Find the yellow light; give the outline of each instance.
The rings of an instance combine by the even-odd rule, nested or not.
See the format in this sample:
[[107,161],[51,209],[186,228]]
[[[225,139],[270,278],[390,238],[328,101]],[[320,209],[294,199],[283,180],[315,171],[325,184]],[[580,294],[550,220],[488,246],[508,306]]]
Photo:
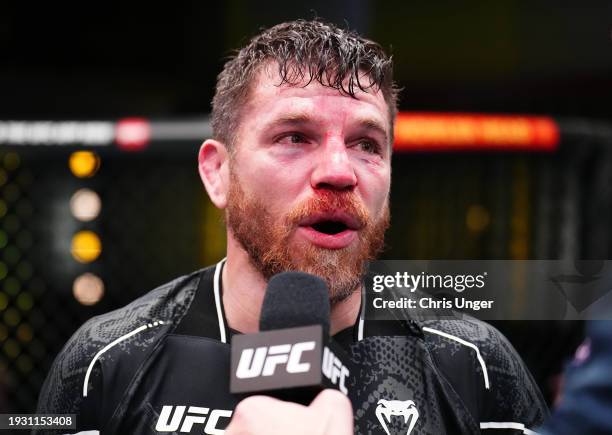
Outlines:
[[71,247],[71,252],[76,261],[83,263],[88,263],[96,260],[99,256],[102,250],[100,238],[92,231],[80,231],[73,236]]
[[69,159],[69,165],[70,169],[75,176],[79,178],[88,178],[93,176],[99,168],[100,164],[100,159],[95,153],[88,151],[79,151],[72,153]]
[[25,342],[29,342],[32,340],[33,336],[33,332],[31,328],[28,324],[22,324],[18,327],[17,332],[17,336],[20,341]]
[[76,278],[73,284],[73,295],[78,302],[84,305],[93,305],[100,301],[104,294],[104,285],[101,279],[97,276],[90,273],[86,273]]
[[488,226],[490,222],[490,218],[489,213],[487,209],[480,205],[473,205],[468,208],[466,216],[466,224],[468,229],[472,232],[477,233],[483,231]]
[[24,312],[28,311],[32,308],[33,304],[33,300],[30,294],[26,292],[21,292],[17,299],[17,306]]
[[90,221],[94,219],[99,215],[101,207],[101,200],[97,193],[89,189],[81,189],[74,193],[70,201],[70,208],[73,215],[76,219],[83,221]]

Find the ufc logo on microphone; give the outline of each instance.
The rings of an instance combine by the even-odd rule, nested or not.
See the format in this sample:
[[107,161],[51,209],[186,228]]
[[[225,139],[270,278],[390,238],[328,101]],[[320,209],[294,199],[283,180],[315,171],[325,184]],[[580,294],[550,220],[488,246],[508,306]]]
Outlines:
[[286,371],[291,374],[296,373],[304,373],[309,371],[311,367],[310,363],[301,362],[302,354],[315,349],[315,341],[309,341],[292,344],[286,344],[244,349],[241,354],[236,372],[236,377],[240,379],[245,379],[254,378],[260,376],[274,376],[277,365],[285,365]]

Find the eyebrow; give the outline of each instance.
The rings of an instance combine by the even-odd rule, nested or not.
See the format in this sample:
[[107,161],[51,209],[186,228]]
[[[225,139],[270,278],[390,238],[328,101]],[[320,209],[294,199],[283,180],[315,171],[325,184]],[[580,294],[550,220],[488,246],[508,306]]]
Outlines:
[[366,129],[375,131],[384,137],[385,143],[389,143],[389,138],[386,130],[380,123],[373,119],[369,118],[364,118],[359,120],[358,118],[357,123]]
[[[268,128],[274,128],[289,125],[293,126],[316,122],[316,120],[307,113],[298,112],[294,113],[286,114],[276,119],[269,124]],[[389,142],[389,137],[385,128],[377,121],[371,118],[358,118],[354,123],[367,130],[373,130],[384,137],[385,142]]]
[[272,121],[268,126],[268,127],[272,128],[287,125],[293,125],[304,124],[309,123],[314,121],[308,114],[299,112],[297,113],[289,114],[285,114],[278,118]]

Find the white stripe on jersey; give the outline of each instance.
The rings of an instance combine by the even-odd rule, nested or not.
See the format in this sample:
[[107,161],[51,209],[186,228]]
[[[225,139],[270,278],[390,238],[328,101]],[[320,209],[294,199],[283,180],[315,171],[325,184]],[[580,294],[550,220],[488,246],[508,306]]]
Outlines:
[[524,424],[515,422],[480,422],[480,429],[513,429],[522,430],[523,434],[530,435],[538,435],[536,432],[529,429],[524,426]]
[[213,283],[214,287],[214,292],[215,302],[218,320],[219,325],[220,339],[221,343],[227,343],[225,325],[222,308],[222,303],[220,295],[221,281],[221,273],[222,267],[227,258],[224,258],[217,264],[215,270]]
[[100,357],[104,353],[117,344],[124,340],[149,328],[165,324],[162,320],[146,324],[118,338],[107,345],[96,354],[89,365],[85,377],[83,387],[83,397],[87,397],[87,391],[88,383],[90,375],[95,363]]
[[423,331],[425,331],[439,335],[444,337],[458,342],[475,350],[477,358],[481,366],[483,372],[485,387],[486,389],[490,389],[488,373],[484,359],[483,359],[477,346],[460,338],[442,331],[427,327],[422,327]]

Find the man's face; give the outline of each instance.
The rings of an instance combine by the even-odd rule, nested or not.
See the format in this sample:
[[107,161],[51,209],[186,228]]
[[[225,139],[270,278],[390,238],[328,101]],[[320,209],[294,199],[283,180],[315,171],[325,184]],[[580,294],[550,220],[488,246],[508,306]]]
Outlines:
[[383,237],[389,221],[388,199],[390,186],[390,123],[387,105],[381,92],[357,92],[357,100],[314,82],[304,86],[277,85],[280,81],[274,67],[262,70],[252,89],[248,102],[242,110],[241,121],[230,162],[230,184],[227,209],[227,221],[230,232],[246,251],[255,267],[268,279],[274,274],[288,270],[299,270],[321,276],[330,288],[332,303],[342,300],[358,288],[365,262],[374,258],[383,246]]

